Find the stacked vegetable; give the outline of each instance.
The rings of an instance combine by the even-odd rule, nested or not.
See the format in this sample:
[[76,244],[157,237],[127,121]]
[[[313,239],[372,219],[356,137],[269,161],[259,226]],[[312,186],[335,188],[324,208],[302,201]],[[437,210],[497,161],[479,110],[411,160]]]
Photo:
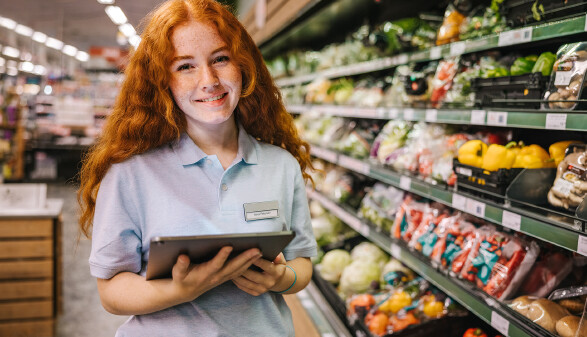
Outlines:
[[554,167],[555,163],[546,150],[537,144],[525,145],[521,142],[511,142],[506,145],[494,144],[487,145],[486,143],[480,140],[470,140],[461,146],[458,151],[458,161],[463,164],[479,168],[490,171],[496,171],[500,169],[523,168],[537,168]]

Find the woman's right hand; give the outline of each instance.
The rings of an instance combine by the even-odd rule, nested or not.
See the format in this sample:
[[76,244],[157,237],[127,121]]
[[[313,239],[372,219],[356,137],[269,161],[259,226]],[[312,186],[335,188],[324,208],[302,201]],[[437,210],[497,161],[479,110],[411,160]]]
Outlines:
[[191,301],[211,289],[225,282],[235,278],[241,275],[256,261],[262,256],[259,250],[255,248],[246,251],[229,260],[229,256],[233,248],[228,246],[222,248],[213,259],[203,263],[197,264],[192,264],[188,256],[183,254],[178,257],[177,261],[172,270],[172,282],[179,298],[185,302]]

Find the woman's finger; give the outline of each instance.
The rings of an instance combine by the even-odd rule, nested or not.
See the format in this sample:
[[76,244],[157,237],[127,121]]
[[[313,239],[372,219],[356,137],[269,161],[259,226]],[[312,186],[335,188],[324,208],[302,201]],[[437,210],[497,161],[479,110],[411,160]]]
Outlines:
[[279,254],[275,259],[273,262],[275,264],[284,264],[285,266],[286,262],[285,258],[283,254],[283,253],[279,253]]

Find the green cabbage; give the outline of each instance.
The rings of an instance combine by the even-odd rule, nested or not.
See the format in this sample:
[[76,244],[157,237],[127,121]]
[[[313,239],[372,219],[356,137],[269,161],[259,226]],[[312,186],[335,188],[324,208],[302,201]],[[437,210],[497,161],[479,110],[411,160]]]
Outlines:
[[347,297],[353,294],[363,293],[367,291],[374,282],[378,284],[381,272],[380,264],[370,261],[355,260],[343,270],[340,280],[339,289],[343,297]]
[[328,251],[323,257],[318,269],[322,278],[332,283],[338,283],[340,279],[341,275],[343,271],[351,262],[351,258],[350,253],[345,250],[341,249],[333,249],[335,250]]
[[366,262],[372,262],[376,263],[380,267],[384,265],[388,261],[388,257],[386,253],[373,243],[365,241],[354,247],[351,251],[351,255],[353,262],[357,261]]

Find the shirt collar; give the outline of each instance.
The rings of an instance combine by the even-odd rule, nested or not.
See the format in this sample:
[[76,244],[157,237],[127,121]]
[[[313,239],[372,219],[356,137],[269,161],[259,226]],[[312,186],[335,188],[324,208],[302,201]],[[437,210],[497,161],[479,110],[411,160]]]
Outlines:
[[[207,157],[208,155],[201,150],[193,141],[185,131],[181,135],[179,140],[170,145],[179,158],[183,166],[196,164]],[[238,151],[235,159],[243,161],[248,164],[257,164],[258,162],[257,149],[255,145],[256,140],[251,137],[239,123]]]

